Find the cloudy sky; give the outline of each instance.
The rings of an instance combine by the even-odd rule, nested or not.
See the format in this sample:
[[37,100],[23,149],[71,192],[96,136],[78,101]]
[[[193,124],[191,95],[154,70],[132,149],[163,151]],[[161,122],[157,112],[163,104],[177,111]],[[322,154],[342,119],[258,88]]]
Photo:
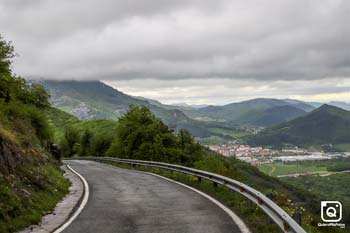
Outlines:
[[220,104],[257,97],[286,98],[295,98],[304,100],[321,101],[337,100],[350,101],[350,1],[346,0],[178,0],[127,0],[0,0],[0,34],[7,40],[13,41],[17,54],[13,66],[16,74],[29,78],[62,79],[75,79],[82,80],[95,79],[102,80],[129,94],[153,98],[168,103]]

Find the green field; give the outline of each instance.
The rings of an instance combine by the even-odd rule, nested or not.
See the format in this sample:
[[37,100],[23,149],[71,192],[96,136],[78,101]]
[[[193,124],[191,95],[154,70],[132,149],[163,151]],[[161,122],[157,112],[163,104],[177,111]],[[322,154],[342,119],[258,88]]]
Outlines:
[[350,144],[338,144],[334,145],[336,151],[346,152],[350,151]]
[[266,164],[258,167],[260,171],[261,171],[271,176],[277,176],[291,174],[308,172],[317,173],[329,173],[326,167],[325,166],[321,166],[301,164],[281,164],[277,163],[279,164]]

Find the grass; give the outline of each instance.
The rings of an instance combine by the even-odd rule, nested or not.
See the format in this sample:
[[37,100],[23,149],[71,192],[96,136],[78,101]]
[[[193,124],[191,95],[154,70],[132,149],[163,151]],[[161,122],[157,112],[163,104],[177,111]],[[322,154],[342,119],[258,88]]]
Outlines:
[[52,211],[60,200],[67,194],[70,183],[67,179],[63,177],[63,171],[56,166],[47,164],[35,165],[27,164],[17,169],[17,174],[10,179],[5,179],[4,177],[0,177],[0,231],[1,233],[18,231],[32,224],[36,224],[40,221],[42,216]]
[[228,135],[234,138],[241,138],[246,136],[251,135],[251,133],[247,131],[236,129],[232,128],[234,129],[228,130],[230,129],[216,128],[209,128],[209,131],[220,134],[227,135]]
[[350,152],[350,144],[337,144],[335,145],[334,146],[334,147],[336,151],[345,152]]
[[271,176],[277,176],[291,174],[308,172],[321,174],[324,173],[329,173],[326,167],[321,167],[314,165],[294,164],[282,164],[276,163],[274,164],[265,164],[258,167],[260,171],[261,171]]
[[0,126],[0,138],[4,138],[10,141],[15,144],[18,144],[18,141],[16,137],[9,131]]

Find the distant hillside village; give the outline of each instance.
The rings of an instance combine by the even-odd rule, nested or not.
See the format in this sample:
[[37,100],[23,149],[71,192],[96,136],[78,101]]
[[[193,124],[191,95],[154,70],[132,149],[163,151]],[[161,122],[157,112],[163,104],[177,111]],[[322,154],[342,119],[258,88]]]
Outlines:
[[281,163],[289,162],[293,162],[311,160],[327,160],[342,157],[350,157],[350,152],[336,153],[327,153],[321,150],[313,149],[309,149],[301,148],[297,147],[279,150],[274,150],[261,147],[252,147],[248,145],[237,144],[233,143],[227,143],[229,144],[217,145],[209,145],[208,148],[224,156],[229,157],[233,156],[240,160],[247,162],[255,166],[272,163],[283,162]]

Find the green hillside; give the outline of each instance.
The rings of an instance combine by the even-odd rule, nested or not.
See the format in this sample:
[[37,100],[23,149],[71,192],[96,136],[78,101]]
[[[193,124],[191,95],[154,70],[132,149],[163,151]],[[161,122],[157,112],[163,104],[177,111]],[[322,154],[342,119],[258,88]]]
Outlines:
[[151,109],[154,114],[161,119],[169,124],[189,120],[181,111],[174,109],[167,109],[166,105],[162,105],[161,103],[127,95],[99,81],[49,81],[47,80],[38,82],[41,84],[50,92],[54,106],[71,114],[83,120],[96,119],[117,119],[128,110],[129,106],[133,104],[146,106]]
[[184,127],[197,137],[204,137],[217,136],[221,137],[225,136],[208,130],[208,122],[203,122],[189,118],[182,111],[177,109],[173,106],[163,105],[159,102],[137,97],[133,97],[123,93],[99,81],[39,81],[50,93],[53,104],[55,107],[71,114],[82,120],[103,119],[108,119],[115,120],[117,119],[128,110],[129,106],[133,104],[146,106],[159,118],[172,128],[179,130]]
[[350,112],[330,105],[324,105],[307,114],[307,115],[279,125],[265,129],[258,134],[248,139],[251,144],[260,145],[271,145],[280,147],[287,144],[302,146],[306,146],[328,144],[346,144],[350,143]]
[[64,196],[68,192],[69,182],[63,175],[63,171],[59,168],[60,162],[57,157],[55,159],[50,152],[50,145],[52,141],[52,130],[45,114],[45,110],[50,108],[49,96],[41,86],[35,85],[27,85],[24,79],[14,76],[11,70],[11,59],[13,56],[13,48],[0,37],[0,232],[16,232],[32,224],[38,223],[43,215],[53,210],[56,205]]
[[198,109],[183,110],[187,115],[193,118],[200,119],[206,119],[214,121],[223,122],[229,125],[245,125],[264,126],[268,126],[284,122],[297,117],[305,115],[307,110],[308,111],[314,108],[300,101],[292,100],[264,99],[256,99],[220,106],[210,106]]
[[68,127],[72,127],[78,130],[88,129],[94,134],[113,134],[117,124],[116,120],[101,119],[89,120],[80,120],[74,116],[59,109],[52,107],[46,111],[50,125],[54,130],[54,137],[56,141],[61,141],[64,136],[65,129]]

